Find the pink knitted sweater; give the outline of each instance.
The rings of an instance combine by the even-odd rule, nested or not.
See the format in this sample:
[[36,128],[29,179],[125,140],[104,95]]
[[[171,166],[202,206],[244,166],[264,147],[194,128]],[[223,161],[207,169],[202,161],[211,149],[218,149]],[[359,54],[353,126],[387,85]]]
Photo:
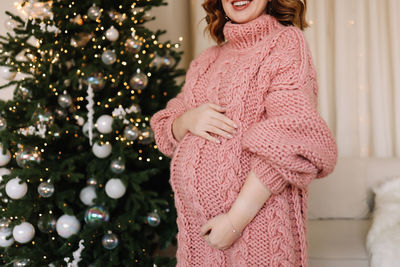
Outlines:
[[[227,42],[220,46],[215,45],[205,50],[191,62],[182,91],[167,103],[166,107],[153,115],[150,122],[158,149],[165,155],[172,158],[170,168],[170,183],[174,192],[177,215],[178,234],[177,267],[206,267],[307,266],[306,214],[307,208],[308,185],[313,179],[325,177],[333,171],[337,161],[337,146],[334,138],[326,123],[319,115],[317,109],[317,97],[318,89],[315,70],[308,45],[302,32],[297,27],[281,25],[273,16],[264,14],[245,24],[226,23],[223,30]],[[209,246],[199,235],[201,226],[214,216],[228,212],[252,168],[259,178],[273,193],[255,217],[245,228],[241,237],[228,249],[220,250]],[[226,107],[226,115],[238,124],[237,133],[230,139],[211,133],[220,140],[220,144],[205,139],[188,132],[180,142],[174,139],[171,128],[173,120],[186,111],[207,102],[211,102]]]

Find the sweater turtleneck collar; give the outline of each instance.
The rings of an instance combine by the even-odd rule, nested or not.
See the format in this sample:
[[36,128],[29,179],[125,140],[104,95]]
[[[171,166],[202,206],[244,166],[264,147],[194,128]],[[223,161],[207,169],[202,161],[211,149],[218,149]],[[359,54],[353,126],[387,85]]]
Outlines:
[[234,23],[231,21],[226,22],[223,29],[223,33],[227,42],[225,47],[231,47],[235,49],[242,49],[252,47],[257,44],[260,40],[264,39],[272,30],[279,23],[276,18],[266,13],[262,13],[261,15],[254,19],[248,22],[244,23]]

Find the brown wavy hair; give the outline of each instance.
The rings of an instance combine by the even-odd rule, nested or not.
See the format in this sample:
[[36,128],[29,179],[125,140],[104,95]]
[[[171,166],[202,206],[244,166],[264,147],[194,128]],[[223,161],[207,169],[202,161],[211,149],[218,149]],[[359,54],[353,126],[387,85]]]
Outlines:
[[[307,0],[270,0],[267,5],[265,12],[270,15],[274,16],[281,24],[286,26],[293,25],[303,30],[309,26],[306,20]],[[203,32],[208,32],[218,45],[222,44],[225,40],[223,33],[224,26],[227,21],[225,13],[221,1],[223,0],[205,0],[202,5],[202,6],[206,12],[206,17],[202,18],[207,21],[207,25]]]

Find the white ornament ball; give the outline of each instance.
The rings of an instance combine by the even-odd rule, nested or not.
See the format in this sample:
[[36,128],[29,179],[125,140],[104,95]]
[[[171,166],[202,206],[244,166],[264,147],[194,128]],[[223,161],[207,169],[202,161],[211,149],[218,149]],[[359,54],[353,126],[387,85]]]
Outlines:
[[106,193],[110,198],[117,199],[121,197],[125,194],[126,190],[126,186],[124,185],[120,179],[116,178],[111,178],[106,184],[105,189]]
[[87,186],[81,190],[80,195],[80,199],[85,205],[90,206],[94,205],[94,199],[97,197],[95,187],[93,186]]
[[80,223],[76,217],[71,215],[69,215],[63,214],[57,221],[56,226],[56,230],[59,235],[64,238],[68,238],[73,235],[79,232],[80,228]]
[[110,41],[116,41],[119,37],[119,33],[117,29],[113,26],[111,26],[106,32],[105,34],[106,38]]
[[[5,228],[7,229],[2,229],[0,232],[0,247],[4,247],[3,248],[11,246],[14,242],[14,238],[12,236],[12,232],[11,228]],[[6,238],[10,236],[12,237],[9,239]]]
[[19,199],[23,197],[24,197],[27,192],[28,188],[26,182],[19,183],[22,181],[19,177],[15,177],[7,182],[6,187],[5,189],[8,196],[13,199]]
[[112,131],[112,129],[113,117],[109,115],[103,115],[99,117],[96,122],[96,127],[99,132],[105,134],[111,133]]
[[27,243],[32,240],[35,234],[35,229],[32,224],[31,224],[27,222],[23,222],[20,224],[15,226],[13,230],[13,236],[15,240],[16,241],[20,243]]
[[92,150],[93,152],[96,157],[100,158],[104,158],[108,157],[111,153],[112,151],[112,147],[110,143],[105,143],[102,145],[101,145],[97,142],[93,145]]
[[0,66],[0,78],[2,78],[6,80],[13,80],[15,78],[16,74],[16,72],[12,72],[9,67],[5,66]]
[[0,166],[4,166],[8,164],[9,163],[11,159],[11,155],[9,149],[8,151],[7,149],[5,154],[3,154],[2,146],[0,144]]
[[9,169],[5,168],[0,168],[0,184],[3,180],[3,176],[6,175],[10,174],[11,172]]

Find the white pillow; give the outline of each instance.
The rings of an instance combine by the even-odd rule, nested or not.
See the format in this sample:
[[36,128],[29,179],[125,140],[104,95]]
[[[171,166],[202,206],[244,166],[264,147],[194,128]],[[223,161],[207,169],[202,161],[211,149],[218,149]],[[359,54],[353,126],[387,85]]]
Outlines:
[[370,210],[368,198],[368,190],[366,180],[366,170],[368,159],[348,157],[339,157],[335,169],[329,176],[322,178],[313,180],[309,186],[308,210],[307,215],[308,219],[323,219],[340,218],[363,219],[370,217]]

